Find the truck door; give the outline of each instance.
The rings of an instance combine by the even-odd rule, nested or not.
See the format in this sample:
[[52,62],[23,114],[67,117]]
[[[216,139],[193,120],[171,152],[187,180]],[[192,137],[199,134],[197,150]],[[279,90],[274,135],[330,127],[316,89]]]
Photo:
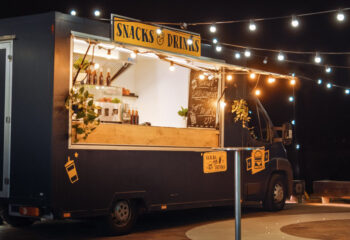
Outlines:
[[0,41],[0,198],[9,198],[10,161],[10,149],[11,127],[11,96],[12,88],[11,84],[12,80],[12,41]]

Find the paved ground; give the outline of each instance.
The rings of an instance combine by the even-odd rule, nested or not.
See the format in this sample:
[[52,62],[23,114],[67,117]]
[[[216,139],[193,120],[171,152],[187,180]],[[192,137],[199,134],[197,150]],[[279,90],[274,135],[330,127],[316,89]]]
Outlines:
[[[234,213],[232,207],[219,207],[221,208],[198,209],[165,213],[153,214],[144,216],[139,220],[134,232],[126,236],[112,237],[106,237],[102,231],[94,224],[90,222],[80,221],[46,222],[36,224],[27,229],[17,229],[6,226],[0,226],[0,240],[36,240],[53,239],[58,240],[63,239],[68,240],[72,239],[77,240],[87,239],[114,240],[147,240],[151,239],[172,240],[186,240],[191,239],[195,240],[214,239],[233,239],[234,223],[233,219]],[[300,234],[307,231],[316,233],[317,226],[320,224],[324,230],[323,233],[336,229],[337,233],[342,232],[350,237],[349,226],[349,221],[333,221],[339,219],[350,219],[350,205],[341,205],[323,206],[319,204],[307,205],[288,205],[285,210],[275,213],[265,212],[258,208],[247,208],[243,210],[243,235],[242,239],[266,239],[264,235],[258,234],[268,234],[269,240],[273,240],[274,231],[278,231],[275,239],[303,239],[297,237],[313,237],[313,239],[350,239],[338,234],[337,238],[322,235],[302,236]],[[302,222],[308,222],[303,230],[303,225],[297,225]],[[257,232],[255,237],[246,234]],[[311,221],[320,221],[323,223],[308,223]],[[282,228],[283,232],[279,229],[287,224],[287,227]],[[328,219],[334,222],[327,224]],[[211,236],[209,231],[214,229]]]

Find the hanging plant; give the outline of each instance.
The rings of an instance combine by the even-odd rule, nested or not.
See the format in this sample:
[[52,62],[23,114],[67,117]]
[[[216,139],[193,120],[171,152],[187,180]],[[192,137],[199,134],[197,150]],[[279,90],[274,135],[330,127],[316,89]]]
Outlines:
[[95,130],[100,123],[98,111],[98,109],[102,109],[100,107],[95,105],[93,98],[94,96],[84,89],[84,87],[78,88],[80,89],[72,88],[66,100],[65,104],[66,108],[70,113],[74,122],[72,122],[72,127],[75,131],[75,135],[74,142],[78,142],[78,135],[83,135],[83,139],[85,140],[91,132]]
[[242,99],[238,100],[234,100],[234,101],[232,105],[232,112],[235,116],[234,117],[234,121],[235,123],[240,122],[242,123],[242,127],[248,129],[252,137],[256,139],[257,138],[254,132],[254,127],[249,127],[249,123],[251,119],[251,118],[249,115],[249,109],[246,100]]
[[89,61],[85,59],[84,58],[84,61],[82,57],[80,57],[74,62],[73,67],[77,70],[82,69],[80,70],[86,71],[90,65],[90,62]]

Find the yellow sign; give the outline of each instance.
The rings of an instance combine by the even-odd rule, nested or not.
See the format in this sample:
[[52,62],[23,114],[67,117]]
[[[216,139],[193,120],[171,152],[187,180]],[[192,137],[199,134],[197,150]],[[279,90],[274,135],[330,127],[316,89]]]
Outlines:
[[225,152],[208,152],[203,154],[203,169],[204,173],[224,172],[225,171],[227,170],[227,153]]
[[253,150],[252,153],[251,157],[246,159],[247,165],[247,171],[251,170],[251,174],[255,174],[265,169],[266,167],[266,163],[269,162],[269,150]]
[[[125,43],[143,47],[162,50],[170,52],[200,57],[201,55],[201,39],[199,34],[191,33],[179,30],[162,27],[155,25],[142,23],[140,21],[122,17],[116,15],[112,15],[112,28],[113,40],[117,42]],[[157,34],[157,29],[162,28],[161,34]],[[188,39],[192,39],[192,44],[188,44]]]
[[[68,160],[66,164],[65,163],[65,168],[71,183],[73,184],[74,183],[78,181],[79,180],[76,168],[74,161],[75,160],[71,160],[69,156],[68,159]],[[77,156],[77,154],[74,155]]]

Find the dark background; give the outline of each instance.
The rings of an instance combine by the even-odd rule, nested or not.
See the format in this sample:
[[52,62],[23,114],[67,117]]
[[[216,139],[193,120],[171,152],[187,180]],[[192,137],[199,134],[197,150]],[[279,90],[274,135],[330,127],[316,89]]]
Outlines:
[[[295,167],[295,177],[307,180],[307,189],[311,192],[312,180],[324,179],[341,180],[350,180],[348,172],[350,165],[350,146],[349,129],[350,115],[349,110],[350,96],[346,96],[343,89],[336,88],[328,89],[315,83],[318,78],[322,78],[324,82],[329,81],[336,84],[350,87],[348,80],[350,69],[333,69],[332,74],[325,74],[323,67],[317,66],[275,62],[276,54],[253,51],[254,56],[247,62],[237,61],[232,57],[232,63],[282,73],[293,73],[311,78],[315,81],[300,80],[296,87],[295,118],[292,104],[288,102],[288,97],[293,95],[293,90],[286,80],[279,80],[273,85],[267,85],[264,78],[260,80],[259,87],[262,91],[261,100],[276,126],[296,118],[296,139],[294,144],[288,147],[288,153]],[[19,16],[54,11],[58,11],[68,13],[73,8],[78,11],[78,16],[94,18],[92,14],[94,8],[99,8],[102,12],[102,18],[110,18],[110,12],[146,21],[187,22],[217,21],[224,20],[259,18],[288,15],[350,7],[350,1],[277,1],[212,1],[207,3],[203,1],[100,1],[61,1],[57,2],[13,1],[5,0],[5,4],[0,9],[0,18]],[[338,23],[335,19],[335,13],[301,18],[299,29],[293,29],[290,25],[290,19],[259,22],[257,31],[253,33],[249,32],[245,23],[218,25],[216,36],[222,42],[254,47],[303,51],[350,51],[349,40],[350,34],[350,10],[344,23]],[[349,66],[350,56],[322,56],[325,64]],[[199,27],[190,26],[188,30],[201,33],[203,39],[212,39],[213,35],[208,32],[209,26]],[[288,54],[287,59],[308,62],[312,62],[313,55],[296,55]],[[261,63],[265,56],[269,56],[267,65]],[[295,143],[300,144],[300,150],[295,149]],[[300,171],[296,170],[299,162]]]

